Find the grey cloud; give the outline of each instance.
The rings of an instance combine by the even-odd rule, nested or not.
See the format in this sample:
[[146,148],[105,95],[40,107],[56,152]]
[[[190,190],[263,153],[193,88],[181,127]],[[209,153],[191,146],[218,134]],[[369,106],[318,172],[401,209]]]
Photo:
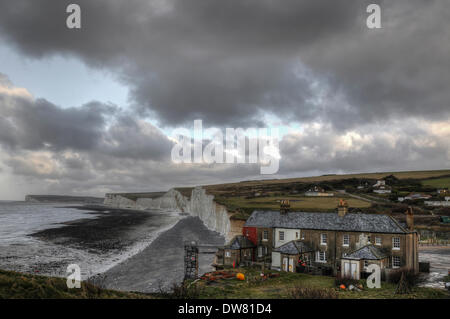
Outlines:
[[385,123],[382,127],[358,131],[362,136],[371,137],[367,140],[354,140],[351,147],[340,146],[339,142],[343,135],[329,126],[319,130],[309,130],[300,135],[294,134],[287,135],[280,143],[280,151],[282,158],[280,162],[280,174],[303,175],[312,172],[321,174],[326,173],[342,173],[376,171],[429,170],[450,167],[450,146],[447,141],[449,136],[438,136],[432,135],[428,132],[416,127],[412,128],[407,126],[397,127],[395,133],[385,130],[391,123]]
[[96,102],[92,102],[77,108],[71,108],[63,109],[43,99],[32,100],[21,97],[13,97],[4,95],[0,95],[0,120],[2,124],[0,140],[4,144],[12,148],[35,149],[41,149],[46,148],[54,150],[59,150],[70,148],[81,150],[86,150],[95,148],[98,144],[108,116],[113,110],[113,107]]
[[[59,53],[77,55],[92,66],[109,68],[117,71],[120,78],[131,87],[132,96],[140,111],[149,110],[158,116],[163,124],[179,124],[199,117],[213,124],[239,124],[260,123],[261,113],[265,111],[276,112],[281,115],[291,114],[293,109],[303,121],[317,115],[309,101],[313,98],[309,79],[299,78],[294,72],[295,67],[301,63],[303,50],[317,42],[354,29],[357,18],[365,9],[359,1],[348,2],[344,5],[331,1],[284,1],[282,5],[272,0],[236,1],[147,1],[139,0],[123,2],[115,1],[79,1],[83,11],[83,29],[73,32],[63,26],[65,1],[58,2],[41,0],[31,2],[17,1],[4,6],[1,11],[0,27],[3,31],[3,35],[25,53],[37,57]],[[162,3],[167,3],[168,10],[155,10]]]
[[[79,107],[61,108],[43,99],[35,100],[31,97],[8,93],[16,89],[9,83],[0,88],[9,88],[7,93],[0,91],[0,145],[6,151],[17,153],[28,150],[37,151],[48,151],[57,154],[66,151],[100,153],[106,156],[150,160],[168,160],[173,143],[157,128],[150,123],[142,121],[113,105],[96,102],[91,102]],[[83,164],[76,158],[69,158],[64,160],[67,165],[74,168]]]

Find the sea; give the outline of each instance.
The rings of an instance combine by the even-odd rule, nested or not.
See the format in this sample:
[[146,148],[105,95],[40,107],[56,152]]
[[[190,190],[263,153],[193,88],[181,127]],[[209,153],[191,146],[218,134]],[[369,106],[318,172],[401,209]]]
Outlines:
[[31,235],[37,232],[54,228],[66,227],[72,222],[99,218],[101,213],[91,210],[79,210],[82,204],[38,203],[14,201],[0,201],[0,269],[52,276],[63,277],[67,276],[67,267],[72,264],[80,266],[82,281],[97,274],[102,273],[143,250],[149,245],[163,232],[173,227],[184,216],[178,212],[152,211],[145,223],[133,230],[132,236],[127,232],[126,236],[127,246],[119,249],[111,249],[103,251],[90,249],[88,245],[77,243],[73,245],[67,244],[67,240],[55,241],[43,240]]

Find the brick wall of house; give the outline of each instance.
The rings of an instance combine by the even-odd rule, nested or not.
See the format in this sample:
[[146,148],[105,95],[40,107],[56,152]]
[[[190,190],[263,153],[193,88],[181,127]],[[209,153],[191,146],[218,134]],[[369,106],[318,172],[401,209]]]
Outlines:
[[[418,271],[418,265],[417,236],[415,233],[409,234],[389,234],[354,232],[331,231],[313,230],[302,230],[304,239],[314,250],[314,254],[313,258],[315,267],[328,267],[333,268],[335,274],[340,268],[340,262],[341,256],[345,253],[349,253],[363,246],[367,243],[365,240],[370,235],[370,242],[384,251],[390,256],[396,256],[400,257],[401,267],[408,267]],[[316,262],[316,253],[319,251],[325,251],[327,259],[326,263]],[[392,250],[392,237],[400,237],[400,250]],[[321,242],[321,234],[327,234],[327,244],[322,246]],[[349,243],[348,247],[343,245],[344,234],[349,235]],[[376,245],[376,237],[381,238],[381,245]],[[391,267],[392,258],[389,258],[389,263],[388,267]]]
[[257,245],[258,240],[257,229],[256,227],[243,227],[242,232],[243,236],[247,237],[253,244]]

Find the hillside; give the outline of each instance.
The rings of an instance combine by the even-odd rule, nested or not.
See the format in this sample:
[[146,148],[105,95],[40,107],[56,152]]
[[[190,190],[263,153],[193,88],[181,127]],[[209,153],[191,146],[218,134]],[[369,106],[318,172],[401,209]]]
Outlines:
[[[278,209],[280,199],[291,199],[291,208],[306,211],[329,211],[336,208],[339,198],[347,199],[350,207],[359,211],[372,212],[394,213],[403,212],[405,205],[397,202],[397,197],[406,195],[411,192],[425,192],[434,196],[437,186],[444,187],[450,176],[450,170],[386,172],[336,175],[327,175],[312,177],[248,181],[204,186],[208,194],[215,195],[215,201],[227,207],[230,212],[234,212],[234,219],[246,219],[254,209]],[[386,179],[388,185],[392,185],[393,191],[391,195],[385,195],[373,194],[371,186],[379,179]],[[332,193],[334,197],[308,197],[303,194],[313,186],[319,186],[327,192]],[[415,212],[424,216],[423,222],[430,222],[425,218],[430,215],[429,208],[422,205],[417,207]],[[357,188],[362,185],[367,185],[362,189]]]
[[71,289],[67,288],[66,279],[60,278],[32,275],[9,271],[0,270],[0,299],[13,299],[17,298],[24,299],[106,299],[115,298],[113,299],[145,298],[150,298],[150,296],[143,294],[114,291],[100,288],[86,282],[82,282],[81,288],[77,289]]

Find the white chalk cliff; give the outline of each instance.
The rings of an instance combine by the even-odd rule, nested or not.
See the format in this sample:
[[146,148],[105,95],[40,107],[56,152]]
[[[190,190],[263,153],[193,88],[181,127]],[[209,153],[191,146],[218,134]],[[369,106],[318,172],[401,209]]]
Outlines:
[[230,218],[231,214],[227,210],[225,206],[218,204],[214,201],[214,196],[206,194],[206,190],[201,187],[197,187],[192,190],[190,199],[182,195],[179,191],[172,189],[160,197],[154,198],[138,198],[135,200],[127,198],[123,195],[119,194],[107,194],[105,198],[104,204],[113,207],[141,210],[156,209],[176,211],[188,213],[193,216],[197,216],[201,219],[208,229],[216,231],[223,235],[228,241],[232,236]]

